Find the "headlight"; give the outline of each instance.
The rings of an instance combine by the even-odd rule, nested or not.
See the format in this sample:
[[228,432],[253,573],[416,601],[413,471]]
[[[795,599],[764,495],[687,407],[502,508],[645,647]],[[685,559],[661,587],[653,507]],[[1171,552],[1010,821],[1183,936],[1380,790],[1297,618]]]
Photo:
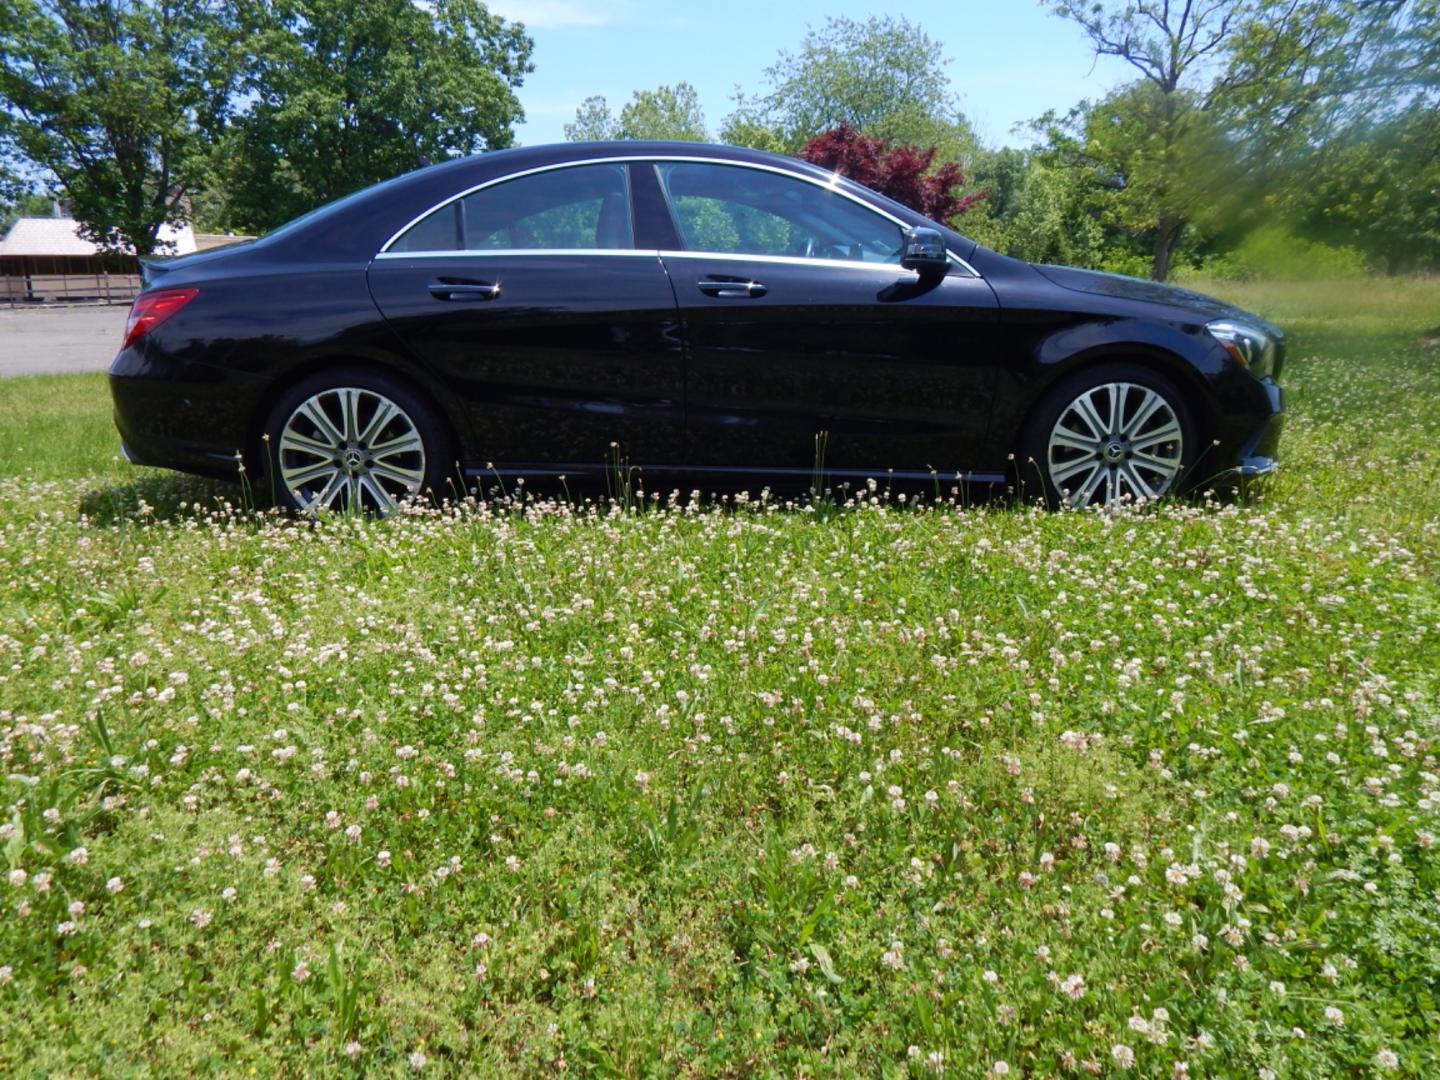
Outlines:
[[1258,328],[1236,320],[1222,319],[1207,324],[1207,330],[1240,364],[1250,370],[1258,379],[1273,376],[1275,354],[1275,343],[1268,334]]

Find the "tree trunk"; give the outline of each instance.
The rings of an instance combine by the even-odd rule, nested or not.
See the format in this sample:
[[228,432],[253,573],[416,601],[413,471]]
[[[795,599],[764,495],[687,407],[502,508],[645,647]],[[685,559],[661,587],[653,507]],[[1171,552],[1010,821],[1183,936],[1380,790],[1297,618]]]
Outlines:
[[1167,280],[1171,270],[1174,248],[1184,223],[1169,215],[1162,215],[1158,225],[1154,241],[1152,271],[1151,275],[1153,280],[1163,282]]

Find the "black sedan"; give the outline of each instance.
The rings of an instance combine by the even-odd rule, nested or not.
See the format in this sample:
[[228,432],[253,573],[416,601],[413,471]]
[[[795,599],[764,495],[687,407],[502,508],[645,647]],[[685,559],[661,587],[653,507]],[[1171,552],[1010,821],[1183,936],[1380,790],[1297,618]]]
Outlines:
[[1281,420],[1282,333],[1261,319],[1199,294],[1131,278],[1023,262],[997,254],[877,193],[796,159],[724,146],[628,142],[512,149],[430,167],[353,194],[250,243],[151,264],[109,377],[125,454],[136,463],[235,477],[237,457],[292,509],[354,508],[385,513],[410,497],[467,490],[496,478],[600,477],[621,456],[654,489],[675,480],[714,490],[822,482],[836,488],[870,479],[1010,486],[1057,506],[1148,500],[1213,480],[1271,472]]

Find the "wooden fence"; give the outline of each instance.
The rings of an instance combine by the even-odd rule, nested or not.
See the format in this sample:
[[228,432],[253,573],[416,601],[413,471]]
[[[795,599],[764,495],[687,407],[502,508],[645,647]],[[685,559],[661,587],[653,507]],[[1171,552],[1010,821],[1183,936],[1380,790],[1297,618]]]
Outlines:
[[48,304],[92,303],[99,304],[129,304],[141,289],[141,277],[134,274],[110,274],[101,272],[88,274],[24,275],[0,275],[0,303],[12,307]]

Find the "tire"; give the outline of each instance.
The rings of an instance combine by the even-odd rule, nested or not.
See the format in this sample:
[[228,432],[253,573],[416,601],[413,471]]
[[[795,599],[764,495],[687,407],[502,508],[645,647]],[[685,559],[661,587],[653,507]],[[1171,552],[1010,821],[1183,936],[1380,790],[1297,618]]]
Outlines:
[[1152,501],[1183,490],[1199,450],[1197,424],[1185,396],[1172,381],[1140,365],[1111,361],[1076,373],[1057,382],[1033,413],[1022,434],[1018,453],[1022,494],[1027,497],[1040,496],[1051,509]]
[[355,511],[387,516],[409,499],[438,496],[444,489],[453,459],[447,427],[433,407],[405,381],[383,373],[361,368],[335,368],[309,376],[286,391],[274,404],[263,423],[262,455],[276,504],[296,512]]

